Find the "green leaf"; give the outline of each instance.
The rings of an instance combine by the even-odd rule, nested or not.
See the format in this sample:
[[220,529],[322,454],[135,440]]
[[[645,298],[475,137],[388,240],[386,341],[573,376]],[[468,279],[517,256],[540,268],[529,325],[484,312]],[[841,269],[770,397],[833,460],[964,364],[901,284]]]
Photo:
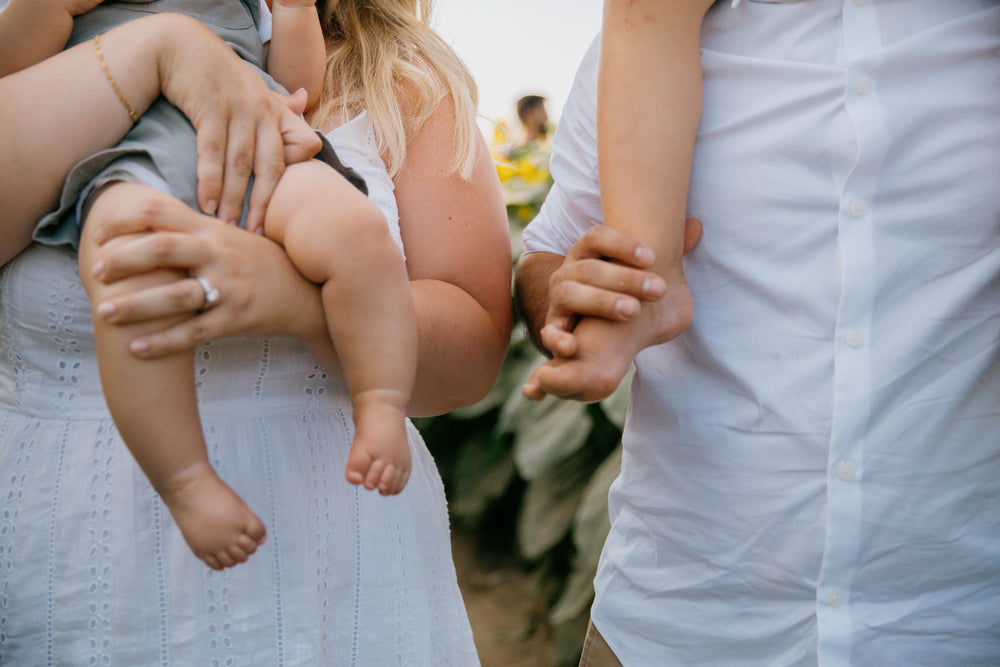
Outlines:
[[594,422],[587,412],[585,405],[574,401],[567,401],[550,396],[538,402],[529,400],[518,393],[510,397],[501,410],[498,426],[498,433],[514,433],[514,459],[520,474],[526,480],[535,479],[558,463],[579,450],[586,440]]
[[515,476],[516,472],[510,450],[485,436],[480,438],[470,439],[464,443],[453,471],[449,496],[449,512],[451,516],[468,524],[476,525],[494,501],[502,496]]
[[556,603],[551,609],[548,615],[549,622],[553,625],[559,625],[570,621],[588,610],[594,598],[595,593],[593,581],[597,570],[597,564],[578,564],[574,561],[573,569],[567,580],[562,594]]
[[581,497],[596,465],[588,456],[572,456],[558,461],[547,468],[545,472],[529,482],[526,488],[517,525],[518,544],[525,557],[533,561],[560,542],[568,533],[573,523]]
[[570,574],[560,597],[549,613],[549,619],[553,626],[569,622],[588,610],[594,595],[593,580],[596,573],[600,555],[610,527],[607,502],[610,485],[618,475],[621,465],[622,449],[619,445],[594,472],[583,491],[573,523],[573,540],[576,550]]

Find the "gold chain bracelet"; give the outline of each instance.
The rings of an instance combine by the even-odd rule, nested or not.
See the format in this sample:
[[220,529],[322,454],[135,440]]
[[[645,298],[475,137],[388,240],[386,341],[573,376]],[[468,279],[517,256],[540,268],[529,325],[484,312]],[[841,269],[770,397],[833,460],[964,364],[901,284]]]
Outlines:
[[129,103],[126,99],[109,70],[102,53],[100,45],[100,35],[96,35],[94,41],[96,54],[102,69],[108,81],[127,112],[134,125],[139,119],[139,115]]

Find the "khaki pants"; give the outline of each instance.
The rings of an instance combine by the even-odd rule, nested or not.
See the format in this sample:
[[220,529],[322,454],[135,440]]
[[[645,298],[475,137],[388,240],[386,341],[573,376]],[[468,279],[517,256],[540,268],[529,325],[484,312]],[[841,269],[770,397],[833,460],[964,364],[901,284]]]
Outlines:
[[621,663],[591,621],[588,628],[583,647],[579,667],[623,667]]

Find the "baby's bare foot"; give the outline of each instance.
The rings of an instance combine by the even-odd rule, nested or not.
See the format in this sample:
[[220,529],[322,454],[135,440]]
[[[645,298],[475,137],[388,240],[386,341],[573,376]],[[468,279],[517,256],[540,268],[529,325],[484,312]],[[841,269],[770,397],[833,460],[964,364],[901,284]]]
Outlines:
[[405,424],[405,416],[402,409],[391,404],[376,400],[367,401],[355,399],[355,436],[351,448],[346,470],[346,479],[353,484],[362,485],[369,490],[378,489],[382,495],[395,495],[404,488],[411,470],[411,459]]
[[266,531],[263,523],[231,488],[222,481],[208,463],[198,463],[173,477],[165,486],[161,495],[191,550],[210,567],[217,570],[244,562],[266,539]]

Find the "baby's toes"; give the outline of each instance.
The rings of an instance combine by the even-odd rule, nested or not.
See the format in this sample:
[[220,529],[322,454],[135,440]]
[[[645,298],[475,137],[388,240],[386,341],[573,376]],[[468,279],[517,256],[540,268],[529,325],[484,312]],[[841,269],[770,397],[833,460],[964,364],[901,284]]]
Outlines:
[[374,459],[371,464],[364,482],[365,489],[371,490],[375,489],[380,483],[383,471],[385,467],[385,463],[378,459]]
[[379,492],[383,495],[391,495],[398,492],[397,486],[398,470],[396,466],[390,463],[386,465],[379,480],[378,486]]
[[213,570],[221,570],[224,568],[215,557],[211,555],[207,555],[203,557],[203,561]]
[[352,447],[345,473],[346,478],[350,483],[358,485],[366,484],[366,470],[369,474],[373,462],[370,456],[361,452],[354,451],[359,448]]
[[215,554],[216,561],[224,568],[232,567],[236,565],[238,561],[233,558],[227,551],[220,551]]
[[261,544],[263,540],[255,539],[251,534],[242,534],[237,537],[234,547],[238,549],[249,556],[255,552],[259,544]]
[[239,546],[235,545],[232,545],[226,550],[231,558],[238,563],[243,563],[248,559],[250,554]]
[[266,540],[266,529],[262,521],[255,515],[254,515],[248,525],[245,534],[239,536],[237,541],[244,550],[247,550],[243,543],[244,538],[249,538],[253,546],[247,552],[252,553],[256,548]]

